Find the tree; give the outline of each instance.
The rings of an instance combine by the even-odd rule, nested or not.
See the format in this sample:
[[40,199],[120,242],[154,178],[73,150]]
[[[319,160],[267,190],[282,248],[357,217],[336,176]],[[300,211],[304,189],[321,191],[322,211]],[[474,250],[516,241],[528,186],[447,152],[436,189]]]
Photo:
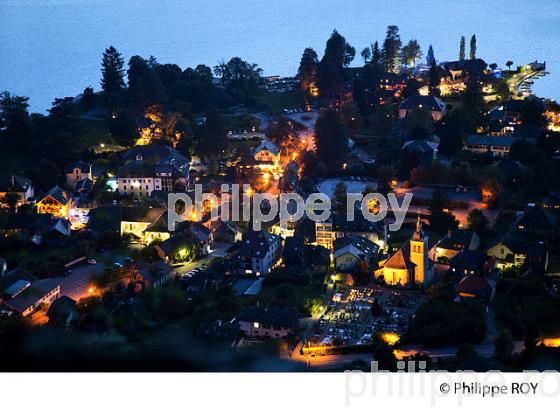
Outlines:
[[339,92],[342,86],[345,75],[344,72],[344,67],[350,64],[355,55],[355,49],[347,43],[345,38],[335,30],[327,41],[324,55],[319,64],[317,75],[319,91],[322,96],[331,97]]
[[448,203],[448,199],[443,192],[439,190],[434,190],[429,209],[429,214],[430,228],[440,234],[446,233],[449,229],[453,229],[458,226],[458,222],[452,213],[445,211]]
[[498,360],[503,361],[507,361],[511,358],[513,351],[514,346],[512,336],[509,330],[504,329],[500,331],[495,339],[494,344],[494,355]]
[[387,136],[393,133],[396,125],[396,119],[395,110],[388,104],[384,104],[376,107],[373,113],[370,117],[370,126],[374,134],[380,136]]
[[439,66],[435,65],[430,66],[428,77],[429,83],[428,82],[430,93],[431,95],[438,96],[441,94],[440,85],[442,77],[443,76],[442,71]]
[[404,121],[404,133],[407,138],[412,139],[424,139],[433,133],[434,129],[433,124],[433,119],[429,110],[423,107],[424,108],[417,108],[408,113]]
[[476,38],[477,37],[473,34],[470,41],[470,59],[472,60],[476,59],[477,45]]
[[429,210],[430,214],[434,214],[441,213],[447,207],[448,199],[444,192],[440,190],[434,190],[432,196],[430,203]]
[[353,82],[352,86],[353,95],[353,99],[358,110],[360,115],[366,119],[366,124],[368,123],[367,118],[369,114],[369,108],[367,104],[367,97],[365,89],[364,83],[361,78],[356,78]]
[[[210,106],[213,102],[215,97],[215,87],[213,83],[213,76],[211,67],[203,65],[197,65],[194,69],[190,68],[185,69],[181,75],[181,78],[170,86],[168,92],[171,99],[176,100],[175,104],[176,106],[178,101],[183,102],[186,107],[189,107],[187,111],[200,112],[208,110]],[[182,113],[184,117],[189,114],[183,110]]]
[[266,138],[271,141],[282,149],[283,149],[284,154],[288,153],[291,149],[295,148],[299,142],[296,131],[294,129],[291,121],[285,117],[281,117],[276,121],[271,121],[265,131]]
[[465,41],[465,37],[463,36],[461,36],[460,45],[459,56],[459,60],[463,61],[466,57],[465,56],[465,46],[466,48]]
[[520,119],[523,124],[528,125],[533,125],[537,127],[544,127],[546,124],[546,119],[544,116],[544,106],[540,100],[533,98],[524,99],[520,108]]
[[112,46],[111,46],[104,51],[102,61],[102,76],[101,85],[103,90],[108,93],[118,93],[125,87],[124,78],[124,61],[120,53]]
[[458,107],[445,115],[441,121],[437,123],[435,132],[440,138],[440,144],[437,150],[444,155],[451,156],[463,148],[463,140],[468,134],[471,128],[468,114],[464,108]]
[[471,132],[477,128],[483,126],[485,121],[485,113],[487,110],[487,106],[479,83],[476,78],[469,78],[464,92],[463,93],[462,98],[463,106],[468,116],[470,128]]
[[0,134],[3,140],[7,141],[14,148],[19,149],[26,146],[31,136],[32,124],[28,111],[29,103],[28,105],[29,98],[27,97],[12,95],[9,92],[5,91],[0,94]]
[[487,232],[489,224],[488,220],[481,210],[477,209],[473,209],[468,215],[467,220],[469,228],[470,229],[475,232],[479,235],[483,235]]
[[198,127],[196,131],[197,141],[197,153],[203,157],[208,158],[220,158],[223,154],[223,152],[227,146],[227,138],[225,126],[222,118],[217,110],[211,107],[206,114],[207,119],[205,124]]
[[426,59],[428,66],[433,67],[437,66],[436,65],[436,61],[433,48],[432,45],[430,45],[428,51]]
[[360,54],[364,61],[364,65],[368,63],[370,61],[372,52],[370,47],[365,47],[361,52]]
[[399,29],[397,25],[391,25],[387,27],[386,36],[383,44],[382,53],[382,60],[384,67],[387,72],[398,73],[400,72],[400,50],[402,43],[400,37],[398,33]]
[[347,188],[346,184],[341,180],[336,186],[333,195],[333,201],[332,206],[335,213],[343,214],[347,213]]
[[15,213],[19,200],[19,196],[17,192],[8,192],[7,194],[0,199],[8,208],[12,213]]
[[538,336],[538,329],[534,324],[530,324],[526,331],[524,342],[524,346],[523,355],[526,360],[532,360],[536,352],[536,343]]
[[393,169],[390,165],[383,165],[378,167],[377,174],[378,188],[378,192],[385,194],[391,191],[391,182],[394,174]]
[[317,53],[311,48],[306,48],[303,53],[300,63],[298,71],[298,78],[300,83],[300,87],[303,92],[312,95],[314,87],[316,86],[317,80],[317,74],[318,60]]
[[338,113],[334,110],[329,108],[323,111],[320,115],[315,124],[314,133],[317,154],[325,163],[329,167],[336,167],[346,154],[348,147],[346,132],[340,120]]
[[233,57],[226,63],[220,64],[214,68],[215,74],[219,76],[222,82],[225,86],[227,92],[236,98],[244,102],[254,102],[255,98],[259,96],[261,92],[263,81],[261,75],[263,70],[256,64],[252,64],[245,61],[238,57]]
[[120,144],[126,147],[133,145],[135,141],[138,137],[138,127],[136,122],[134,118],[130,112],[125,110],[118,113],[111,123],[110,130],[111,134],[116,140]]
[[380,317],[383,313],[383,309],[381,305],[378,300],[378,298],[374,298],[374,300],[371,307],[371,313],[373,317]]
[[414,67],[417,61],[421,58],[422,54],[420,46],[416,39],[412,39],[403,47],[401,53],[401,57],[403,62],[407,67],[410,65]]
[[44,191],[50,189],[57,183],[59,174],[59,170],[57,166],[54,162],[45,159],[41,159],[36,167],[25,170],[24,174],[31,179],[34,183],[34,187]]
[[128,97],[134,105],[143,110],[150,106],[158,104],[164,104],[167,99],[165,89],[156,70],[158,65],[155,59],[148,60],[136,55],[130,58],[127,71],[128,81]]
[[482,184],[481,190],[482,198],[483,202],[490,206],[494,206],[499,200],[503,190],[501,183],[496,179],[490,177],[487,181]]
[[372,52],[371,55],[371,64],[377,66],[382,61],[382,57],[378,42],[376,40],[375,43],[371,45]]
[[511,71],[511,66],[513,65],[513,61],[509,60],[506,62],[506,66],[509,68],[507,69]]

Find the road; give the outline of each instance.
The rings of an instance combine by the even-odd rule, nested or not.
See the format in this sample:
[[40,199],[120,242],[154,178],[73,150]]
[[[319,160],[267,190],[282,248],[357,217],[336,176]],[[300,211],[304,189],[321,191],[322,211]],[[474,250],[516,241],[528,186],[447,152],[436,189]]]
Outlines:
[[[306,366],[324,369],[339,367],[346,365],[358,360],[369,362],[373,360],[373,354],[367,353],[344,355],[317,356],[313,357],[300,355],[296,354],[295,348],[290,359],[306,364]],[[447,358],[455,356],[457,350],[457,346],[442,347],[434,348],[425,348],[418,346],[404,346],[394,351],[396,358],[400,360],[407,356],[411,356],[419,353],[423,353],[431,357],[433,360],[441,358]],[[491,358],[494,353],[494,343],[485,342],[474,347],[475,351],[481,356],[487,358]],[[523,351],[524,341],[515,341],[513,353],[519,353]]]

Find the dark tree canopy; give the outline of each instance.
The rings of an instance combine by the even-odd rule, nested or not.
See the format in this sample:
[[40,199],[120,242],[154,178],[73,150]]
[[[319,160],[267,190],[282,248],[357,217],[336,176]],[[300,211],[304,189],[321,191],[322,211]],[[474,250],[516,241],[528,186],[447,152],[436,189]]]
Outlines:
[[311,48],[306,48],[303,53],[300,63],[298,71],[298,77],[300,84],[301,90],[305,93],[310,94],[313,86],[316,86],[317,78],[318,57],[316,52]]
[[206,114],[206,123],[197,128],[196,133],[198,143],[197,146],[197,152],[202,156],[208,158],[217,158],[221,157],[227,145],[227,139],[225,126],[222,118],[217,110],[211,107]]
[[402,43],[398,32],[399,30],[398,26],[395,25],[387,26],[386,37],[383,44],[382,55],[382,60],[386,71],[389,72],[398,73],[400,70],[400,51]]
[[236,98],[243,102],[253,102],[260,94],[263,81],[261,76],[262,70],[257,64],[252,64],[245,61],[238,57],[232,57],[227,63],[223,62],[218,65],[214,68],[214,73],[221,78],[222,83],[225,87],[226,91]]
[[102,74],[101,85],[103,90],[108,93],[117,93],[123,89],[125,85],[124,80],[124,61],[120,53],[112,46],[111,46],[104,51],[102,61]]
[[477,45],[477,43],[476,36],[473,34],[470,41],[470,59],[472,60],[476,59]]
[[128,90],[128,97],[133,104],[141,110],[143,110],[147,107],[154,104],[163,104],[167,101],[165,90],[159,75],[156,71],[158,64],[154,58],[147,60],[139,56],[132,56],[128,62],[129,67],[127,72],[129,85]]
[[319,90],[321,96],[329,97],[332,96],[340,91],[344,78],[344,67],[349,65],[355,55],[355,49],[347,43],[345,38],[335,30],[334,30],[326,44],[325,53],[319,64],[317,73]]
[[317,120],[315,126],[315,142],[318,155],[324,161],[327,166],[332,167],[336,166],[344,157],[348,149],[348,145],[346,132],[337,112],[332,109],[326,109],[321,114]]
[[433,48],[430,44],[427,55],[426,57],[428,66],[432,67],[436,66],[436,61]]

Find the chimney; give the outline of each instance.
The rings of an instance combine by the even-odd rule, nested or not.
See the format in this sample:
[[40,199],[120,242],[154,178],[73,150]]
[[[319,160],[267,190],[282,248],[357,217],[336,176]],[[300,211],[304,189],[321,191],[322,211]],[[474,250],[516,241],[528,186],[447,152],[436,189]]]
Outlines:
[[448,229],[448,233],[447,235],[449,239],[451,239],[452,233],[452,229],[450,228]]

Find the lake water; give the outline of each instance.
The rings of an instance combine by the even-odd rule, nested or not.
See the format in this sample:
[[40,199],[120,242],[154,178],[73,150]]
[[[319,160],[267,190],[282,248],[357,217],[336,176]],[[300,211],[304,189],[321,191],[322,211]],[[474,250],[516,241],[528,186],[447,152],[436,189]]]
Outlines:
[[0,89],[29,97],[32,111],[45,111],[55,97],[76,95],[89,85],[99,89],[101,55],[104,48],[112,44],[128,59],[131,55],[154,56],[162,63],[177,63],[183,68],[201,63],[213,66],[221,60],[236,56],[259,64],[267,75],[294,75],[303,49],[311,45],[321,56],[326,40],[335,27],[357,50],[356,62],[360,60],[359,51],[376,39],[382,42],[387,24],[398,24],[403,42],[416,37],[425,53],[431,43],[439,61],[457,59],[460,35],[465,35],[468,44],[471,33],[477,35],[479,56],[502,67],[509,58],[517,65],[537,60],[546,60],[550,75],[535,82],[535,94],[560,100],[560,8],[555,0],[488,1],[410,0],[319,0],[315,1],[281,0],[187,0],[0,0]]

